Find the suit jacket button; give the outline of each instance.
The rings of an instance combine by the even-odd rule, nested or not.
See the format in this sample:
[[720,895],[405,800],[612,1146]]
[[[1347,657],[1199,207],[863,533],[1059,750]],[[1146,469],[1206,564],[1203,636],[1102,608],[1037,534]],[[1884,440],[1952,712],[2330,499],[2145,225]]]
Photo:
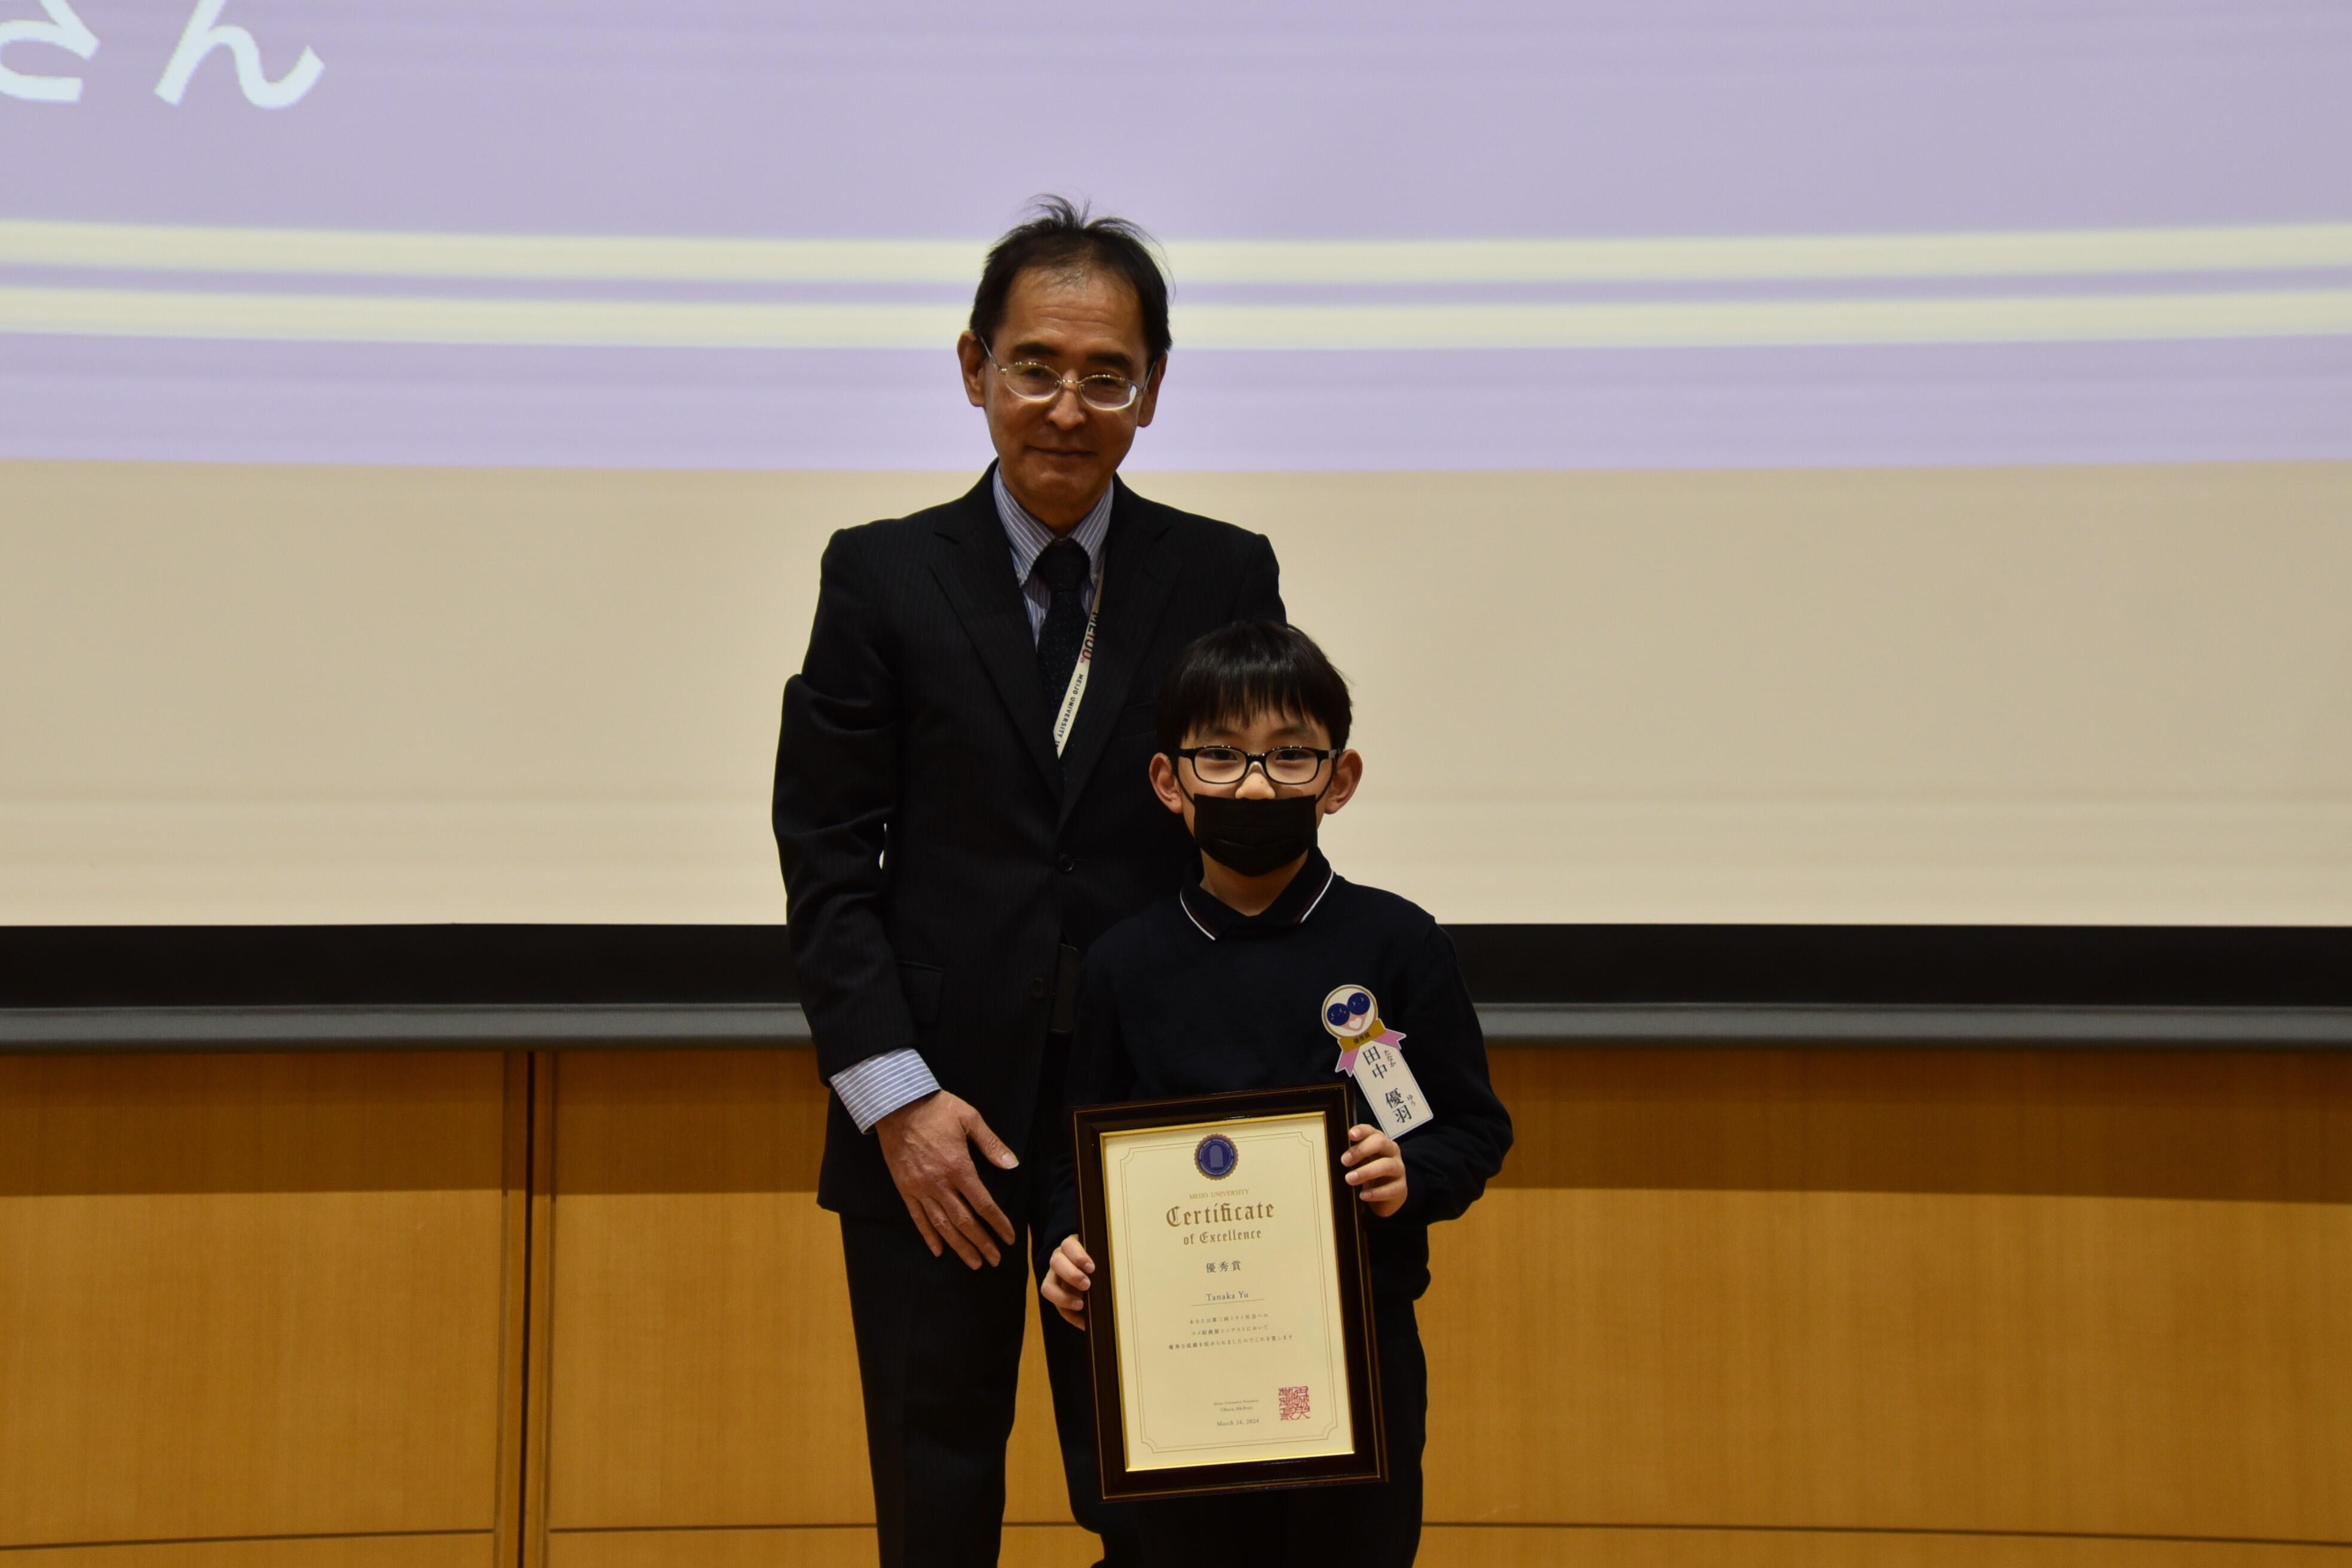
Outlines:
[[1029,994],[1033,999],[1043,1000],[1049,994],[1050,987],[1048,981],[1042,977],[1035,977],[1029,983]]
[[1056,865],[1059,871],[1066,874],[1075,872],[1076,863],[1072,856],[1065,854],[1057,858]]

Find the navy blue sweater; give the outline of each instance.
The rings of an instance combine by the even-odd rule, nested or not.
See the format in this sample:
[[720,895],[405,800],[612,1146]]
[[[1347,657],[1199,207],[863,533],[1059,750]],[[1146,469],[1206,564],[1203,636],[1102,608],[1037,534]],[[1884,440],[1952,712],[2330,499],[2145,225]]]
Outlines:
[[[1432,1120],[1398,1141],[1409,1180],[1407,1204],[1386,1219],[1366,1211],[1375,1295],[1416,1300],[1428,1287],[1426,1226],[1460,1215],[1497,1172],[1513,1138],[1510,1120],[1489,1083],[1482,1033],[1449,940],[1429,914],[1402,898],[1338,878],[1318,849],[1266,911],[1244,917],[1194,885],[1118,924],[1096,942],[1087,953],[1066,1089],[1071,1107],[1331,1081],[1340,1048],[1319,1021],[1324,997],[1344,984],[1370,990],[1383,1023],[1405,1036],[1402,1048],[1432,1111]],[[1077,1230],[1074,1166],[1063,1154],[1047,1232],[1055,1241]],[[1354,1121],[1378,1126],[1349,1079]]]

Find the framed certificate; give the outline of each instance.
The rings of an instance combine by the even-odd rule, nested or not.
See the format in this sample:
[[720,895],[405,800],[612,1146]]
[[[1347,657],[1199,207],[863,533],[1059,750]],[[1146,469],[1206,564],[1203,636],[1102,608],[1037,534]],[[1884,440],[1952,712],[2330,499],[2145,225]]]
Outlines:
[[1344,1180],[1349,1103],[1344,1084],[1331,1084],[1081,1109],[1072,1113],[1082,1243],[1096,1264],[1087,1311],[1102,1493],[1112,1500],[1308,1484],[1387,1479],[1362,1205]]

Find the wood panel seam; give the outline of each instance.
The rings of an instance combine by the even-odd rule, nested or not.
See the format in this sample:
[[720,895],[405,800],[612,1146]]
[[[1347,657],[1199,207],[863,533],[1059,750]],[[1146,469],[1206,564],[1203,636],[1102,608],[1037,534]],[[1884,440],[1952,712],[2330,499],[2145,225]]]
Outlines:
[[[2352,1540],[2129,1532],[1971,1529],[1955,1527],[1751,1523],[1423,1520],[1423,1529],[1507,1531],[1560,1531],[1865,1536],[1869,1537],[2105,1542],[2136,1543],[2329,1549],[2352,1548]],[[869,1521],[744,1522],[551,1527],[547,1534],[593,1536],[744,1533],[875,1530]],[[1071,1521],[1005,1520],[1003,1529],[1077,1529]]]
[[280,1542],[373,1540],[446,1539],[455,1540],[494,1536],[495,1531],[486,1530],[383,1530],[142,1538],[95,1541],[85,1540],[0,1543],[0,1556],[22,1552],[186,1546],[194,1547]]
[[1972,1529],[1960,1527],[1696,1522],[1656,1522],[1423,1520],[1423,1530],[1602,1531],[1685,1533],[1867,1536],[1872,1537],[2108,1542],[2154,1544],[2230,1545],[2325,1549],[2352,1548],[2352,1539],[2304,1538],[2128,1532],[2125,1531]]
[[552,1249],[554,1230],[553,1171],[555,1054],[542,1051],[530,1053],[526,1233],[527,1279],[523,1329],[521,1408],[523,1433],[520,1468],[512,1479],[520,1490],[520,1528],[515,1560],[516,1568],[544,1568],[550,1468]]

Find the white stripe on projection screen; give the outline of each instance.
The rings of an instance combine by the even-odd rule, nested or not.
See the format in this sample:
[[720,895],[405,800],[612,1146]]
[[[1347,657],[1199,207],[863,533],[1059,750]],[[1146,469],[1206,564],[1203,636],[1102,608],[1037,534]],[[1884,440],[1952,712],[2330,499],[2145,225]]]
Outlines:
[[[2352,335],[2352,289],[1897,299],[1580,303],[1320,305],[1193,304],[1173,313],[1178,338],[1194,350],[1322,350],[1573,349],[2167,341]],[[963,320],[960,305],[453,298],[34,288],[0,288],[0,332],[121,337],[472,345],[740,349],[927,349],[952,341]]]
[[[1175,241],[1166,248],[1178,284],[1510,283],[2164,274],[2352,268],[2352,224],[2318,223],[2028,231],[1554,239]],[[969,287],[986,248],[981,241],[501,235],[0,220],[0,264],[119,270],[665,282],[929,283]]]

